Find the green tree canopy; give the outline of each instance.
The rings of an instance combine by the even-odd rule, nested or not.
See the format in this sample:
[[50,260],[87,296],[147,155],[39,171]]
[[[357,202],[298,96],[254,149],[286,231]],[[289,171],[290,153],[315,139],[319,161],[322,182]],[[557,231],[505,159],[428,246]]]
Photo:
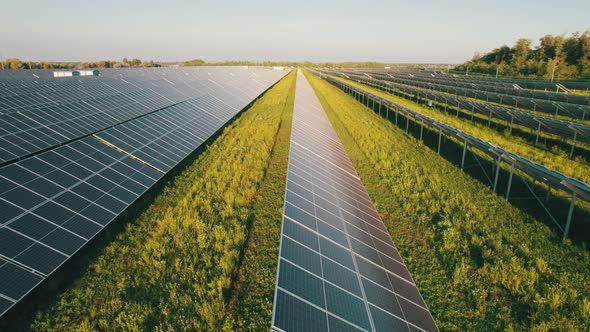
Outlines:
[[532,77],[540,77],[549,79],[553,76],[557,79],[590,79],[590,35],[587,31],[582,33],[577,32],[568,37],[547,35],[540,38],[538,46],[532,47],[532,41],[528,39],[519,39],[512,48],[506,45],[495,49],[483,55],[477,55],[471,60],[455,68],[456,70],[465,71],[469,68],[469,72],[494,75],[497,71],[505,76]]

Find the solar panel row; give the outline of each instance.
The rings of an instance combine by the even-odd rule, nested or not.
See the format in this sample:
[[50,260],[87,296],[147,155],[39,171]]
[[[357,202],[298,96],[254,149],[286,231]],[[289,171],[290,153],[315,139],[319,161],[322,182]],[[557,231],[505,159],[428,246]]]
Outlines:
[[[466,84],[467,87],[456,86],[450,83],[450,76],[446,75],[444,79],[436,79],[428,75],[412,72],[396,71],[377,69],[369,70],[371,69],[342,69],[341,72],[365,75],[366,74],[376,79],[438,91],[449,94],[453,94],[461,97],[472,98],[516,108],[550,114],[564,116],[573,119],[586,119],[590,113],[590,98],[582,96],[567,95],[565,98],[563,94],[559,94],[560,98],[568,101],[549,99],[542,99],[521,94],[492,91],[486,91],[486,85],[473,83]],[[538,91],[537,94],[546,94],[548,93]],[[571,103],[575,100],[582,104]]]
[[[102,130],[15,162],[11,162],[0,168],[0,261],[0,315],[20,300],[73,255],[168,172],[216,132],[228,121],[286,73],[260,69],[251,69],[238,78],[228,75],[223,83],[212,83],[210,75],[202,82],[210,82],[203,94],[123,122],[124,116],[109,120],[119,123]],[[79,109],[81,115],[103,111],[96,121],[108,116],[104,113],[126,98],[114,95],[92,108]],[[82,128],[89,122],[82,121],[70,127],[55,126],[55,133],[66,136],[71,128],[88,133],[104,125]],[[162,96],[153,100],[152,107],[160,107],[175,99]],[[130,112],[128,107],[122,107],[119,112]]]
[[503,83],[504,84],[493,83],[486,81],[479,80],[479,81],[472,80],[468,77],[455,77],[444,74],[435,74],[427,72],[419,71],[414,73],[412,79],[461,87],[466,88],[475,88],[481,90],[503,94],[537,99],[548,100],[573,104],[586,105],[590,105],[590,98],[587,96],[574,94],[558,93],[555,92],[555,83],[549,91],[544,91],[516,88],[517,84]]
[[436,90],[457,95],[505,105],[522,109],[564,116],[574,119],[586,119],[590,111],[590,104],[575,104],[562,101],[549,100],[490,91],[486,91],[477,85],[471,85],[471,87],[463,87],[455,86],[424,78],[418,79],[414,77],[404,77],[394,76],[380,73],[372,75],[380,79],[419,87]]
[[506,121],[511,129],[514,124],[524,126],[537,133],[543,132],[559,136],[565,139],[575,139],[582,142],[590,143],[590,125],[576,122],[561,120],[528,112],[516,110],[483,102],[468,99],[444,93],[434,91],[367,77],[367,76],[355,74],[343,74],[338,71],[329,70],[325,70],[321,72],[344,75],[357,81],[382,88],[385,87],[392,88],[403,93],[427,98],[436,102],[440,102],[451,106],[455,106],[469,112],[482,114],[491,120],[492,115],[495,119]]
[[116,76],[98,77],[62,79],[8,80],[0,83],[3,88],[0,97],[0,165],[79,138],[112,126],[188,100],[208,95],[230,102],[229,106],[237,108],[251,101],[264,87],[268,87],[268,75],[256,76],[246,70],[235,68],[233,72],[224,68],[193,69],[183,68],[171,73],[169,69],[144,73],[138,70],[143,75],[131,76],[134,72],[126,72],[127,76],[123,77]]
[[281,239],[279,263],[273,311],[273,330],[281,331],[438,331],[436,325],[389,234],[374,207],[352,164],[338,138],[311,87],[303,75],[298,73]]

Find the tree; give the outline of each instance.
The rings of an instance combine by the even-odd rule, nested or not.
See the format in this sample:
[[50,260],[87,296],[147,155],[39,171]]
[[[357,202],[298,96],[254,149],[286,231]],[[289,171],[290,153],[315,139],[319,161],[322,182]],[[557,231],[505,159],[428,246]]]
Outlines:
[[10,58],[12,59],[7,59],[4,63],[4,67],[7,69],[23,69],[25,68],[24,64],[20,60],[15,58]]
[[531,40],[522,38],[516,42],[514,49],[514,63],[517,68],[519,70],[525,67],[525,64],[528,58],[528,57],[530,50]]
[[529,77],[542,77],[546,79],[565,79],[590,78],[590,40],[589,31],[582,33],[577,32],[568,37],[547,35],[539,39],[539,45],[532,50],[531,45],[531,40],[522,38],[518,40],[512,48],[505,45],[495,49],[481,56],[477,55],[470,60],[454,69],[465,72],[468,67],[470,72],[475,73],[511,75]]
[[206,64],[206,62],[204,60],[200,59],[195,59],[188,61],[184,62],[184,65],[187,66],[202,66]]
[[132,67],[138,67],[142,65],[142,61],[139,59],[135,58],[130,61],[129,60],[129,65]]

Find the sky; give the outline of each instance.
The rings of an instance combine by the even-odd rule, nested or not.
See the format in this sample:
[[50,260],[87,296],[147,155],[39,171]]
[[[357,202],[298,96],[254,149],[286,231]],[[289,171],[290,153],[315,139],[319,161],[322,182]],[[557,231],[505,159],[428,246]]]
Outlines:
[[530,38],[536,44],[539,38],[547,34],[558,35],[590,30],[590,1],[564,0],[489,0],[485,1],[441,0],[363,0],[302,0],[296,1],[280,0],[216,1],[202,0],[131,1],[127,0],[0,0],[0,59],[15,58],[36,61],[95,61],[103,59],[119,60],[124,57],[158,61],[181,61],[198,58],[208,61],[241,60],[310,61],[316,62],[373,61],[392,63],[461,63],[471,58],[475,52],[484,53],[505,44],[512,46],[518,38]]

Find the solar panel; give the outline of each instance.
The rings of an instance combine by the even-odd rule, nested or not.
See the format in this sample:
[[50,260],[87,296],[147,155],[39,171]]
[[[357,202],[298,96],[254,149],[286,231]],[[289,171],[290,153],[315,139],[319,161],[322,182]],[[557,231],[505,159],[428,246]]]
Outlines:
[[439,331],[409,272],[338,138],[311,87],[300,71],[297,79],[296,92],[280,250],[272,323],[274,331],[387,331],[392,330]]
[[160,172],[131,159],[93,138],[86,138],[75,142],[24,160],[0,169],[0,175],[3,185],[0,201],[10,213],[2,215],[0,233],[1,240],[0,256],[31,270],[42,276],[47,276],[112,220],[162,176]]
[[[176,165],[214,133],[238,111],[223,105],[216,105],[208,95],[197,99],[193,99],[189,102],[183,102],[160,111],[114,127],[96,134],[95,136],[134,156],[164,172],[168,171]],[[213,109],[219,112],[212,114],[207,111]]]
[[167,107],[196,98],[210,96],[234,109],[241,109],[272,84],[272,78],[278,75],[269,70],[261,74],[255,73],[257,69],[208,67],[204,68],[161,69],[105,70],[100,77],[54,78],[25,79],[0,81],[3,88],[0,94],[0,165],[7,163],[82,137]]
[[[187,69],[154,71],[136,70],[124,70],[119,73],[133,76],[117,81],[107,75],[116,77],[115,72],[108,72],[104,81],[95,80],[108,87],[109,94],[22,111],[18,110],[4,110],[0,117],[0,137],[6,138],[0,150],[16,152],[0,167],[0,283],[0,316],[58,268],[159,180],[258,96],[287,73],[263,69],[201,68],[197,70]],[[26,92],[28,87],[36,87],[26,80],[12,83],[12,91]],[[62,85],[61,80],[43,79],[47,91]],[[89,82],[78,83],[65,79],[63,86],[76,86]],[[17,155],[33,154],[17,161]],[[24,118],[19,118],[28,112],[32,115]],[[212,84],[211,77],[215,77],[218,82]],[[133,88],[142,83],[143,89]]]

